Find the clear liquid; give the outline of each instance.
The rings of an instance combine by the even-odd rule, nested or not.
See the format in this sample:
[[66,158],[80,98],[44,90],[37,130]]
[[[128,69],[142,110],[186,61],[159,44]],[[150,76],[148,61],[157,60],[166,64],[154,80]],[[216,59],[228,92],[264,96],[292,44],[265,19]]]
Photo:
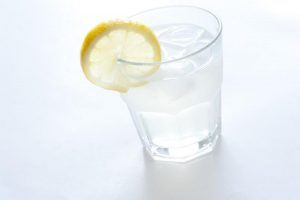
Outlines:
[[[200,53],[177,62],[162,65],[159,71],[152,76],[149,83],[142,87],[130,89],[128,93],[122,96],[128,106],[145,147],[154,154],[161,158],[178,159],[184,159],[189,157],[198,155],[201,150],[207,146],[211,145],[214,135],[220,126],[220,87],[222,76],[221,57],[212,47]],[[212,39],[212,35],[202,28],[194,25],[166,25],[153,28],[159,39],[161,45],[163,56],[163,60],[168,60],[182,57],[198,50],[207,45]]]

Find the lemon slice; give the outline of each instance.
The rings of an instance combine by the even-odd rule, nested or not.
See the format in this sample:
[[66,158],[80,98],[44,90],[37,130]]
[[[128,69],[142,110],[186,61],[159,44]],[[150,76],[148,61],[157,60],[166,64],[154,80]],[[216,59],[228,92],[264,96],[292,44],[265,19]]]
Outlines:
[[81,51],[81,63],[84,73],[89,81],[106,89],[115,90],[121,92],[127,92],[129,88],[143,85],[146,83],[145,78],[151,75],[159,69],[159,65],[139,65],[129,64],[120,60],[143,63],[159,62],[161,59],[161,52],[159,43],[155,35],[150,28],[140,23],[128,21],[110,21],[99,24],[88,33],[83,43]]

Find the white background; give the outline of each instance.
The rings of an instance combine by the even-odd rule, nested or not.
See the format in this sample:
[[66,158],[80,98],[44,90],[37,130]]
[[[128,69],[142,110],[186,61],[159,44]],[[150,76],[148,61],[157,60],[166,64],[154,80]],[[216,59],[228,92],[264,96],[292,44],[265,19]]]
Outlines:
[[[186,1],[81,0],[60,0],[46,1],[34,0],[18,1],[0,0],[0,135],[0,200],[170,200],[283,200],[300,200],[300,66],[300,6],[296,0],[214,1],[210,0]],[[172,164],[152,161],[144,152],[126,107],[117,93],[104,90],[89,83],[84,77],[79,64],[79,53],[82,41],[88,30],[99,22],[108,19],[125,17],[137,12],[154,7],[172,4],[184,4],[195,5],[211,10],[222,19],[224,27],[223,133],[221,143],[213,154],[186,164]]]

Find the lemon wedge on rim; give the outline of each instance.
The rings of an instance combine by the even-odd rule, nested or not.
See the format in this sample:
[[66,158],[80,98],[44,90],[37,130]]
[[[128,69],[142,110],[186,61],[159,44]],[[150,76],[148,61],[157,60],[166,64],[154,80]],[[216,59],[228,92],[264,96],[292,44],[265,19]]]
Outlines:
[[127,92],[129,88],[141,86],[146,83],[146,77],[149,77],[159,69],[159,65],[137,65],[119,61],[122,60],[139,63],[144,63],[161,62],[161,52],[159,43],[155,35],[152,30],[143,24],[137,22],[127,21],[117,21],[110,21],[101,23],[91,30],[87,35],[83,43],[81,50],[81,63],[83,71],[89,81],[106,89],[122,92]]

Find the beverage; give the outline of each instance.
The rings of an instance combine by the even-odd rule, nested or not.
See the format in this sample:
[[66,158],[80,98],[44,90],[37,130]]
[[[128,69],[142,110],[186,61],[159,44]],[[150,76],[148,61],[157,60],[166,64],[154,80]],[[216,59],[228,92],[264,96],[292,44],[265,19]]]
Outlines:
[[119,92],[129,109],[143,145],[154,159],[180,162],[184,162],[205,154],[213,150],[221,130],[221,92],[222,72],[221,23],[212,13],[200,8],[188,6],[172,6],[153,9],[136,15],[127,20],[114,20],[100,23],[88,33],[83,43],[81,51],[81,63],[83,71],[89,81],[101,87]]
[[[205,153],[211,150],[217,139],[221,124],[220,115],[220,86],[222,79],[222,58],[216,43],[215,46],[207,49],[203,52],[186,58],[174,63],[165,64],[160,67],[159,71],[150,78],[149,83],[141,87],[133,88],[121,95],[127,104],[141,138],[146,148],[156,159],[179,160],[179,161],[189,159]],[[157,36],[161,46],[162,54],[162,60],[169,60],[183,57],[207,45],[213,39],[213,35],[203,28],[195,25],[187,24],[173,24],[167,25],[152,27]]]

